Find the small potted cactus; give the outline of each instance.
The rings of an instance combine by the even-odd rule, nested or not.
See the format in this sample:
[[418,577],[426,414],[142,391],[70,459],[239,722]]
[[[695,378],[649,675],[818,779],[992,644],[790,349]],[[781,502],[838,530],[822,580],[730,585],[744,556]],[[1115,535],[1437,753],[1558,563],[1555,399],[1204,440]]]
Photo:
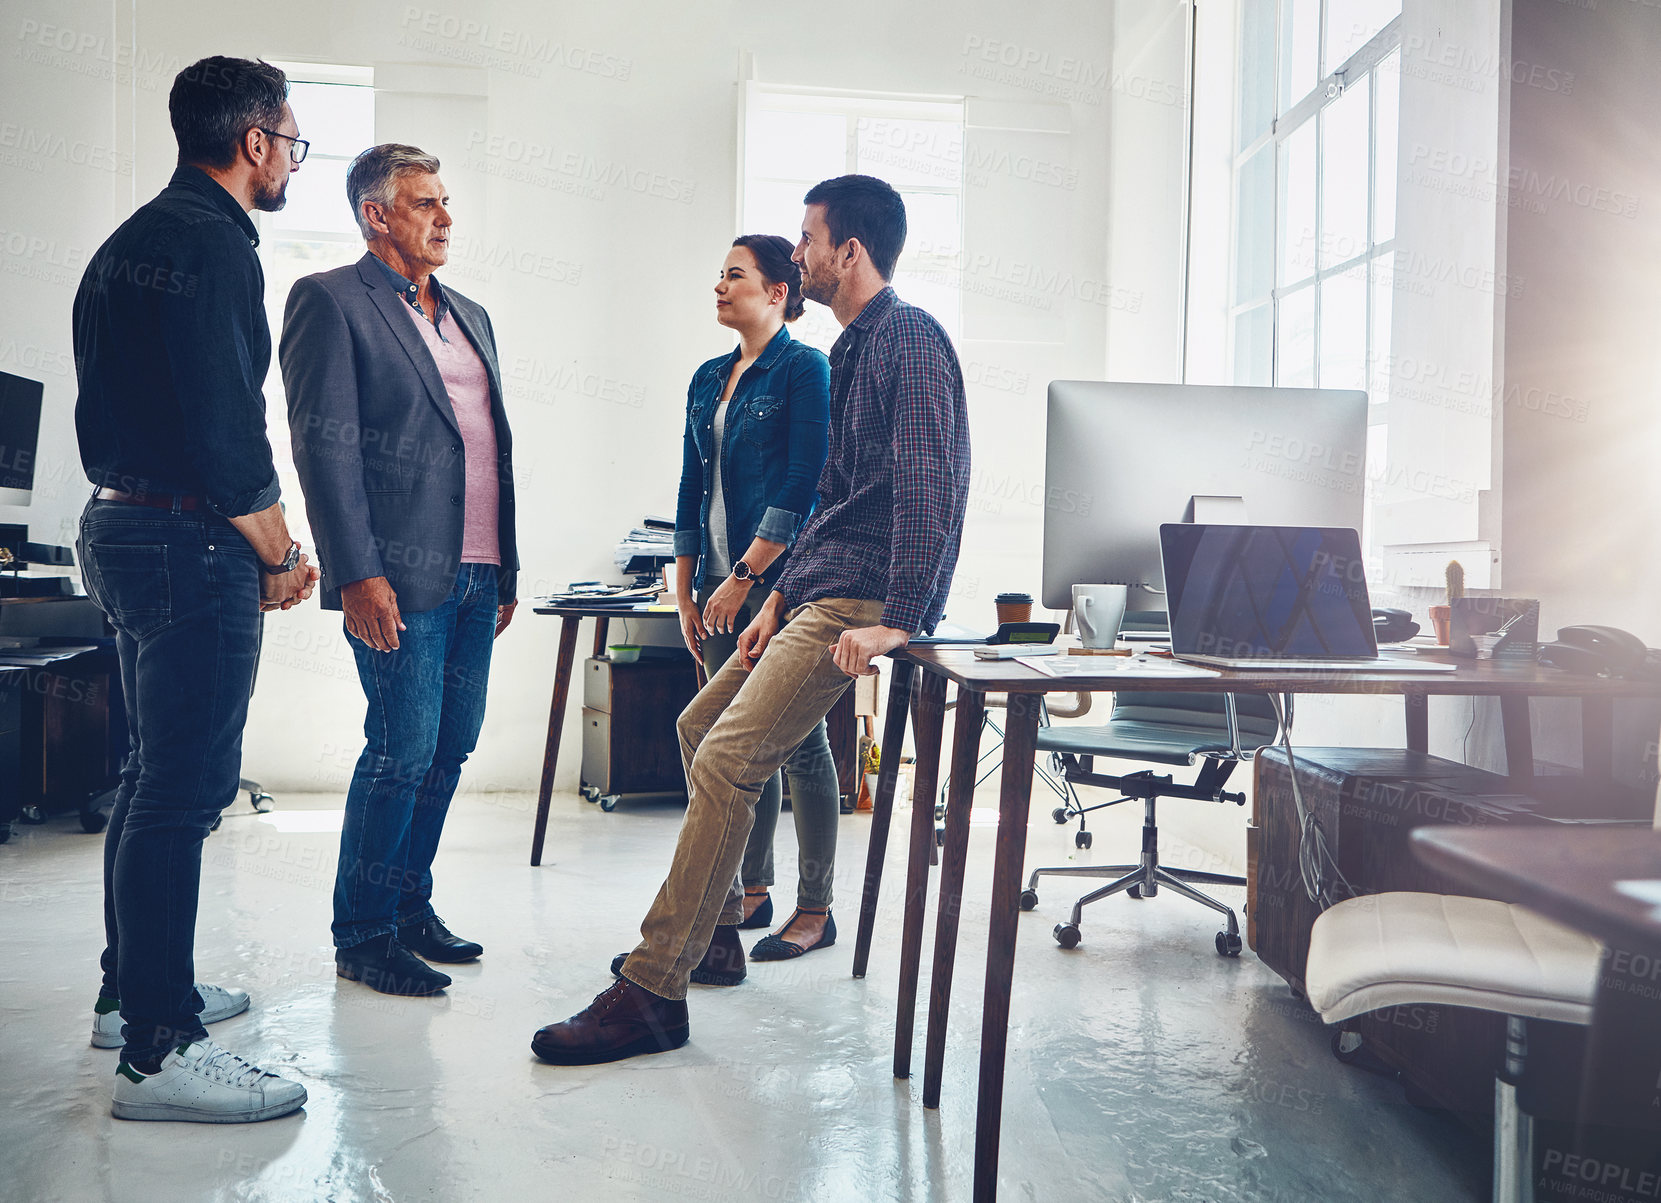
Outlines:
[[1446,567],[1446,604],[1430,606],[1428,612],[1437,643],[1445,647],[1450,643],[1452,608],[1453,604],[1465,596],[1463,566],[1456,560],[1451,560]]

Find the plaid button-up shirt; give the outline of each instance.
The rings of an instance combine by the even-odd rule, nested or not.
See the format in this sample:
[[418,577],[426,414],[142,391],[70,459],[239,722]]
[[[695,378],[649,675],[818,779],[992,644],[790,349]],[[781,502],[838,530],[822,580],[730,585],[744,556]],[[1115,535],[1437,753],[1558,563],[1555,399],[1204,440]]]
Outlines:
[[818,485],[818,507],[798,535],[791,562],[775,586],[791,608],[827,597],[883,599],[882,624],[914,633],[932,630],[942,616],[960,546],[970,472],[970,449],[963,372],[946,332],[928,312],[899,300],[892,288],[884,288],[845,329],[831,351],[830,453]]

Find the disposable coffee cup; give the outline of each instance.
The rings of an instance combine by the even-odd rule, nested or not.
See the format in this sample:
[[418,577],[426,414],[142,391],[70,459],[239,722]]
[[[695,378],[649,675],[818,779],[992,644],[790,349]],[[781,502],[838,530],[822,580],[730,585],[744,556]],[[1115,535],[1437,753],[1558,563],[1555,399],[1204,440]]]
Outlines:
[[1073,586],[1072,591],[1075,622],[1083,648],[1101,650],[1111,649],[1115,646],[1128,601],[1128,586],[1124,584],[1082,584]]
[[1031,621],[1033,602],[1032,596],[1026,593],[1010,592],[997,595],[994,602],[999,623],[1015,623]]

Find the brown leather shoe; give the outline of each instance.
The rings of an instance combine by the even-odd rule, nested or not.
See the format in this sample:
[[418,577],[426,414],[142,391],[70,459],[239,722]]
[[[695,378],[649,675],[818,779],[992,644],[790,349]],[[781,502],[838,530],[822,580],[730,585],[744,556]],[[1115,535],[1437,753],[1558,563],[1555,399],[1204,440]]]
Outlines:
[[592,1005],[565,1021],[544,1027],[534,1035],[531,1044],[532,1052],[543,1061],[563,1065],[588,1065],[615,1061],[638,1055],[667,1051],[684,1045],[689,1037],[688,1011],[684,1000],[669,1000],[656,995],[625,979],[620,979],[596,997]]
[[[711,941],[701,961],[690,973],[692,983],[715,986],[734,986],[743,982],[747,975],[747,962],[738,932],[741,925],[716,925]],[[616,954],[609,966],[614,977],[621,977],[622,968],[630,953]]]

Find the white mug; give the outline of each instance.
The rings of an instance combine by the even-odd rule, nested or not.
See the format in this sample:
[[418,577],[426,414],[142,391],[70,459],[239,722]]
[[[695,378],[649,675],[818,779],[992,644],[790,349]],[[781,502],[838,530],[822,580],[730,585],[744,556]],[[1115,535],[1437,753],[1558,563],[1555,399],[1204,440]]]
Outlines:
[[1076,584],[1072,588],[1074,614],[1081,644],[1084,648],[1099,649],[1110,649],[1115,646],[1126,608],[1128,596],[1128,586],[1124,584]]

